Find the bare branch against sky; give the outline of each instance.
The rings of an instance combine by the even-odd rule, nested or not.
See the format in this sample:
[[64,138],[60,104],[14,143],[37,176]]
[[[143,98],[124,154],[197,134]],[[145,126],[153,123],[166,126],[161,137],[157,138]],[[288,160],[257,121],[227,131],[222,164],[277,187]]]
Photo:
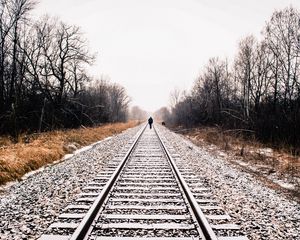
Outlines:
[[138,105],[149,111],[153,111],[168,103],[170,91],[176,87],[183,89],[190,88],[201,68],[210,57],[219,56],[232,58],[239,40],[247,34],[253,34],[258,37],[265,23],[270,17],[273,11],[291,5],[300,8],[300,0],[266,0],[260,1],[230,0],[226,1],[220,0],[112,0],[62,0],[58,1],[48,0],[40,0],[36,12],[39,16],[47,13],[59,17],[70,24],[80,25],[89,40],[92,51],[98,52],[97,62],[92,70],[94,75],[108,75],[113,80],[125,86],[133,101],[133,105]]

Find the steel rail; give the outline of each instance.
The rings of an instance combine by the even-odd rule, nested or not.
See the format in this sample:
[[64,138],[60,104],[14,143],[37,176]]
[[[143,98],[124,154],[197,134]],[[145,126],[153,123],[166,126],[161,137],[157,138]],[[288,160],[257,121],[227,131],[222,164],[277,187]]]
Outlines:
[[197,202],[197,201],[193,195],[187,184],[176,165],[175,161],[172,157],[170,153],[163,142],[154,126],[153,127],[153,128],[165,153],[166,156],[169,161],[172,168],[176,175],[188,201],[191,207],[199,225],[205,237],[205,239],[210,240],[218,240],[218,239],[212,228],[208,222],[204,214],[200,208]]
[[140,132],[123,159],[116,169],[111,177],[98,196],[83,219],[82,220],[71,237],[70,240],[81,240],[85,238],[87,233],[91,226],[96,216],[112,188],[114,184],[130,156],[133,151],[146,128],[148,126],[146,125],[140,131]]

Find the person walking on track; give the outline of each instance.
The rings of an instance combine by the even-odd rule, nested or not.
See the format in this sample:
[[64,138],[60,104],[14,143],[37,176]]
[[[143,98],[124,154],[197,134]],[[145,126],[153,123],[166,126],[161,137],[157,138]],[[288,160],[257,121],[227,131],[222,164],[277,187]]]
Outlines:
[[151,116],[148,120],[148,123],[150,127],[150,130],[152,128],[153,120]]

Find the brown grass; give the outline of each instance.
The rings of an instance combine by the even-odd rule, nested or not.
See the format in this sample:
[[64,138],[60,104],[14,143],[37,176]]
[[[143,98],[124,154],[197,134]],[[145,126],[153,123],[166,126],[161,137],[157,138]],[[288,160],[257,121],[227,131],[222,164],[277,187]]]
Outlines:
[[76,145],[77,147],[84,146],[103,139],[107,137],[121,132],[139,124],[135,121],[131,121],[127,123],[122,123],[106,124],[98,127],[90,128],[84,128],[61,131],[56,131],[37,134],[25,135],[21,136],[18,143],[14,144],[9,137],[0,137],[0,184],[3,184],[9,181],[19,179],[26,173],[30,171],[35,170],[45,165],[53,162],[62,158],[67,153],[69,153],[73,150],[68,147],[69,144]]
[[266,176],[272,173],[276,173],[284,179],[286,178],[295,183],[296,188],[300,193],[300,187],[299,183],[300,175],[300,156],[295,156],[290,153],[290,149],[283,147],[279,149],[272,149],[268,146],[258,141],[253,137],[245,137],[241,132],[229,131],[223,131],[222,129],[214,127],[205,127],[201,128],[197,128],[184,130],[178,130],[198,145],[204,146],[208,144],[212,144],[234,156],[229,159],[237,159],[256,167],[258,175],[265,175]]

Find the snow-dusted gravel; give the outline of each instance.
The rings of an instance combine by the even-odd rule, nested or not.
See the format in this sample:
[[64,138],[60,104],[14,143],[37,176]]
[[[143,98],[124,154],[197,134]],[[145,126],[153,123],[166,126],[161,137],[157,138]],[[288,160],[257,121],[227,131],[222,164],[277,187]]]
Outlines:
[[[158,127],[160,132],[168,142],[167,145],[172,146],[181,157],[185,160],[187,165],[192,168],[199,177],[199,181],[207,183],[221,205],[233,219],[234,223],[240,224],[244,233],[251,239],[300,239],[300,204],[289,200],[284,196],[266,187],[254,177],[223,159],[225,153],[216,151],[213,157],[206,149],[196,146],[179,135],[171,132],[163,127]],[[42,234],[59,214],[63,208],[75,199],[81,188],[85,186],[89,180],[97,175],[105,164],[105,160],[109,159],[116,155],[137,132],[142,127],[140,126],[103,141],[96,145],[90,150],[82,152],[67,160],[55,165],[47,167],[42,171],[34,174],[25,180],[9,187],[4,193],[0,193],[0,239],[35,239]]]
[[248,173],[246,173],[222,159],[224,156],[224,152],[216,152],[213,157],[206,149],[197,146],[186,140],[181,136],[170,131],[163,127],[159,127],[160,132],[169,143],[186,162],[189,167],[194,169],[201,182],[207,182],[216,198],[222,206],[229,214],[233,218],[233,222],[241,225],[243,232],[247,235],[249,239],[289,239],[293,240],[300,239],[300,204],[290,200],[271,189],[266,187],[254,177]]
[[74,199],[79,192],[81,188],[85,186],[90,179],[96,176],[104,165],[105,160],[113,158],[139,130],[142,126],[139,126],[128,130],[112,138],[101,141],[88,151],[82,152],[58,164],[47,167],[43,170],[32,175],[25,180],[14,184],[5,191],[0,193],[0,239],[35,239],[42,234],[65,206]]

